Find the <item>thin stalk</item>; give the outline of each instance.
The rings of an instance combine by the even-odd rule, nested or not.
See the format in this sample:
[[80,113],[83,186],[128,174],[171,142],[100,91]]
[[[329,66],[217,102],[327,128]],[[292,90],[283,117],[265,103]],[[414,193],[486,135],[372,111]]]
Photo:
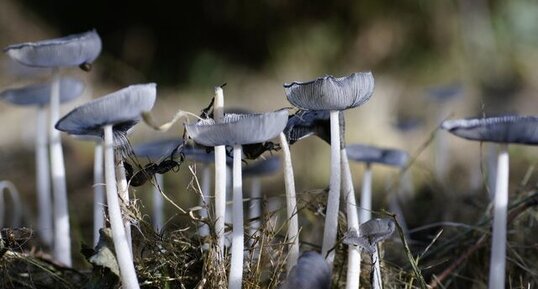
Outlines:
[[[342,179],[342,192],[346,204],[347,226],[348,231],[355,230],[353,231],[359,232],[359,219],[358,217],[356,201],[351,172],[346,150],[344,147],[341,151]],[[349,245],[348,250],[348,259],[346,279],[346,289],[358,289],[360,284],[360,277],[361,259],[360,250],[357,246]]]
[[261,205],[261,181],[259,177],[255,176],[251,178],[250,202],[249,209],[249,213],[248,217],[250,221],[251,220],[249,228],[249,234],[251,237],[251,243],[253,243],[257,233],[260,227]]
[[20,226],[22,217],[22,204],[20,199],[20,195],[14,184],[9,181],[0,181],[0,227],[1,229],[4,225],[5,204],[5,200],[3,192],[6,190],[9,192],[13,204],[12,209],[13,207],[10,227],[17,228]]
[[322,248],[322,254],[326,259],[332,271],[334,259],[334,249],[328,256],[328,252],[335,246],[336,242],[338,222],[339,201],[341,180],[340,171],[341,171],[340,164],[340,138],[339,111],[330,111],[331,137],[331,170],[330,185],[328,197]]
[[115,150],[116,176],[117,180],[116,182],[117,186],[118,194],[122,203],[122,208],[124,216],[123,221],[124,221],[125,233],[129,244],[129,248],[132,256],[132,248],[131,223],[127,213],[129,209],[130,203],[130,199],[128,189],[128,184],[125,169],[123,163],[123,158],[121,153],[119,150]]
[[122,288],[129,289],[138,289],[139,286],[130,249],[130,243],[127,238],[121,212],[118,193],[116,183],[116,179],[114,161],[114,148],[112,126],[108,125],[104,127],[104,147],[105,173],[106,189],[108,209],[114,245],[117,260],[120,272],[120,276],[122,283]]
[[[214,148],[215,152],[215,227],[215,231],[220,251],[219,253],[222,260],[224,253],[224,227],[226,203],[226,155],[225,146],[217,146]],[[223,91],[221,87],[215,87],[214,112],[214,118],[216,123],[221,122],[224,117],[223,106],[224,108],[224,102]]]
[[243,208],[242,183],[242,170],[241,165],[242,149],[242,145],[235,145],[233,149],[233,225],[231,259],[229,281],[228,289],[240,289],[242,285],[243,266],[244,248]]
[[508,198],[509,163],[508,148],[506,144],[501,144],[500,146],[497,163],[496,189],[494,199],[493,231],[492,234],[492,243],[488,289],[501,289],[505,288],[505,277],[506,247],[507,214]]
[[54,215],[54,247],[53,252],[55,259],[66,266],[71,267],[72,263],[71,256],[71,243],[69,219],[67,192],[65,174],[64,158],[61,141],[60,131],[55,129],[55,125],[60,117],[59,113],[60,103],[60,75],[56,68],[53,72],[53,81],[51,86],[50,105],[50,152],[53,199]]
[[361,224],[371,219],[372,203],[372,172],[370,163],[366,163],[365,171],[363,177],[362,189],[361,194],[361,207],[360,218]]
[[45,107],[41,106],[37,108],[36,123],[36,180],[37,190],[38,212],[38,231],[43,243],[51,247],[53,243],[53,226],[52,199],[50,185],[50,176],[47,134],[47,111]]
[[[203,208],[200,211],[201,218],[208,218],[207,206],[210,195],[211,177],[211,173],[210,166],[206,164],[202,164],[202,181],[201,188],[203,197],[200,202],[200,206]],[[208,225],[204,223],[199,228],[199,234],[202,238],[209,235],[209,229]]]
[[164,203],[164,199],[160,191],[163,187],[164,181],[164,176],[161,174],[155,174],[156,185],[153,186],[152,199],[152,207],[153,215],[152,221],[154,228],[155,232],[160,232],[163,226],[163,222],[164,218],[163,213]]
[[95,146],[94,153],[94,214],[94,228],[93,232],[94,242],[94,246],[96,246],[99,240],[99,230],[105,226],[104,208],[105,198],[104,176],[103,171],[103,146],[102,142],[97,142]]
[[288,250],[287,267],[287,273],[289,274],[291,270],[297,263],[299,256],[299,230],[297,210],[296,199],[296,194],[293,169],[292,164],[291,155],[288,143],[284,133],[280,133],[280,143],[284,156],[284,174],[286,197],[287,218],[288,224],[287,239],[291,244]]

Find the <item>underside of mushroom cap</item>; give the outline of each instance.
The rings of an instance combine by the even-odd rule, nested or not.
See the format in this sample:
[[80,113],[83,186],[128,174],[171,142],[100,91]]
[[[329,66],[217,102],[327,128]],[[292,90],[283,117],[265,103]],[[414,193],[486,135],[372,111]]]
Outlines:
[[168,139],[162,139],[138,144],[133,147],[133,151],[138,158],[147,159],[154,161],[159,160],[163,158],[170,157],[176,148],[179,148],[177,152],[178,157],[181,150],[179,147],[183,144],[183,140],[179,138],[172,138]]
[[266,159],[261,159],[255,162],[249,163],[248,165],[244,166],[242,171],[244,176],[260,176],[269,175],[278,171],[281,167],[281,162],[279,156],[272,156]]
[[374,79],[371,72],[358,72],[344,77],[336,78],[332,76],[325,76],[312,81],[304,82],[293,82],[289,84],[284,84],[286,95],[289,102],[300,109],[307,110],[343,110],[359,106],[368,101],[373,93],[374,87]]
[[241,145],[265,142],[277,136],[285,128],[288,118],[288,112],[285,108],[274,112],[256,114],[226,114],[221,123],[217,123],[212,119],[207,119],[201,120],[193,124],[189,124],[185,126],[188,134],[196,143],[206,146],[232,145]]
[[[33,105],[38,106],[46,106],[50,103],[51,87],[52,83],[42,83],[30,85],[25,87],[6,90],[0,93],[0,99],[2,99],[16,105],[27,106]],[[76,98],[82,94],[85,88],[83,81],[68,77],[65,77],[60,80],[60,102],[62,103],[67,102]]]
[[538,144],[538,117],[534,116],[504,115],[500,116],[481,118],[473,118],[453,120],[446,120],[441,124],[441,128],[444,129],[457,136],[471,140],[501,143],[512,143],[534,145]]
[[354,144],[346,146],[347,155],[350,159],[358,162],[373,163],[378,163],[392,166],[401,167],[405,166],[408,162],[409,156],[407,152],[401,150],[380,148],[373,146],[358,144]]
[[99,56],[102,46],[101,39],[95,30],[83,33],[70,35],[65,37],[35,42],[30,42],[12,45],[3,49],[10,57],[27,66],[40,67],[71,67],[93,62]]
[[56,123],[56,129],[75,135],[90,135],[103,136],[103,126],[112,124],[115,130],[126,132],[139,121],[141,117],[141,113],[151,110],[156,98],[156,85],[154,83],[133,85],[89,102],[74,109]]

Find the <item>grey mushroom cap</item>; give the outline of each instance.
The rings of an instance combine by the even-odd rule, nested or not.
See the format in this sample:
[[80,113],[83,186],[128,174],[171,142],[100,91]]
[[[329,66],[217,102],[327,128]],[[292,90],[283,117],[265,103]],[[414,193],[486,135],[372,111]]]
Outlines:
[[284,84],[285,91],[288,101],[295,106],[304,110],[343,110],[359,106],[369,100],[373,93],[374,87],[374,79],[371,72],[358,72],[344,77],[336,78],[332,76],[325,76],[312,81],[304,82],[294,82]]
[[244,176],[263,176],[272,174],[280,170],[281,166],[281,159],[277,156],[272,156],[266,159],[259,160],[253,163],[250,163],[246,166],[244,166],[242,171]]
[[133,148],[133,151],[137,157],[154,161],[162,159],[160,158],[170,157],[173,152],[173,150],[182,145],[183,141],[179,138],[172,138],[168,139],[163,139],[151,141],[135,145]]
[[352,144],[347,146],[346,145],[346,150],[348,158],[354,161],[360,162],[385,164],[390,166],[401,167],[405,166],[408,162],[409,156],[407,152],[401,150],[380,148],[373,146],[358,144]]
[[56,123],[55,128],[66,133],[74,135],[93,135],[101,137],[103,134],[103,127],[106,125],[113,125],[115,130],[126,132],[140,120],[141,114],[143,112],[151,110],[156,99],[156,83],[133,85],[89,102],[74,109],[62,118]]
[[288,118],[288,112],[285,108],[274,112],[256,114],[226,114],[222,122],[217,124],[213,119],[204,119],[192,124],[185,125],[188,135],[197,143],[205,146],[234,145],[239,145],[259,143],[267,141],[277,136],[285,128]]
[[377,219],[372,219],[360,225],[359,229],[360,235],[354,230],[348,232],[344,238],[343,244],[360,246],[371,254],[375,252],[376,248],[376,244],[389,238],[394,232],[396,227],[395,223],[392,219],[384,218],[375,218]]
[[[0,99],[2,99],[16,105],[27,106],[47,106],[50,102],[51,86],[53,85],[49,82],[45,83],[34,84],[20,88],[10,89],[4,91],[0,93]],[[68,77],[65,77],[60,80],[60,102],[62,103],[70,101],[76,98],[82,94],[85,88],[83,81]]]
[[331,282],[330,278],[331,276],[329,267],[324,258],[318,253],[313,251],[309,251],[302,254],[298,260],[298,262],[291,270],[284,284],[279,289],[329,289]]
[[101,39],[95,30],[83,33],[70,35],[65,37],[35,42],[29,42],[7,46],[4,51],[8,56],[25,65],[35,67],[71,67],[93,62],[100,54],[102,46]]
[[427,90],[428,99],[429,98],[437,102],[446,102],[463,96],[463,92],[464,92],[462,85],[456,83],[456,84],[434,87]]
[[287,124],[284,130],[287,139],[290,144],[294,144],[294,143],[310,136],[315,135],[330,144],[330,112],[326,110],[320,111],[309,111],[301,110],[289,117]]
[[471,140],[501,143],[512,143],[534,145],[538,144],[538,117],[534,116],[503,115],[505,116],[499,116],[483,118],[473,118],[453,120],[447,120],[441,123],[441,128],[444,129],[457,136]]

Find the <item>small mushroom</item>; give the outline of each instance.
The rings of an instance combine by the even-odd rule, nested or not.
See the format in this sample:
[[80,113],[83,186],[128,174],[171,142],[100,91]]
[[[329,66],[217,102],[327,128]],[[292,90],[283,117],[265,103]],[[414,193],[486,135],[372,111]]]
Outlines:
[[331,284],[331,274],[329,266],[325,259],[318,253],[313,251],[309,251],[302,254],[298,260],[297,264],[292,269],[284,283],[278,288],[283,289],[329,289]]
[[[20,199],[20,195],[18,191],[13,183],[9,181],[0,181],[0,228],[3,228],[5,226],[4,221],[5,207],[5,203],[4,192],[7,191],[9,192],[12,202],[13,206],[10,227],[14,228],[18,228],[21,223],[23,209],[22,208],[22,204]],[[0,237],[0,244],[1,242],[1,235]]]

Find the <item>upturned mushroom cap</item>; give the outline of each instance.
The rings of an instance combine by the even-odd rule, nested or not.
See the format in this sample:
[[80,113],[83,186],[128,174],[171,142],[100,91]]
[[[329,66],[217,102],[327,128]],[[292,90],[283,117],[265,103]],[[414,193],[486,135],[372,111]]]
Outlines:
[[182,139],[176,138],[171,139],[163,139],[151,141],[135,145],[133,148],[133,151],[137,157],[153,161],[158,160],[165,157],[170,157],[174,149],[175,149],[183,143]]
[[391,236],[395,230],[395,224],[392,219],[384,218],[375,218],[377,219],[372,219],[360,225],[359,229],[360,235],[354,230],[348,232],[345,237],[343,241],[344,244],[360,246],[371,254],[375,252],[377,243],[385,240]]
[[102,137],[103,133],[103,127],[106,125],[113,125],[115,130],[127,131],[139,121],[141,113],[147,111],[151,110],[156,98],[156,85],[153,83],[145,84],[133,85],[89,102],[74,109],[62,118],[56,123],[55,128],[73,135],[93,135]]
[[284,284],[279,289],[330,289],[330,269],[324,258],[318,253],[313,251],[309,251],[302,254],[298,260],[298,262],[291,270]]
[[463,96],[463,87],[459,84],[450,84],[452,85],[440,86],[431,88],[427,90],[427,94],[429,98],[437,102],[446,102],[460,97]]
[[285,128],[288,117],[288,113],[286,109],[283,109],[273,112],[258,114],[226,114],[222,122],[217,124],[213,119],[206,119],[185,126],[188,134],[195,142],[205,146],[234,145],[239,145],[259,143],[269,140],[277,136]]
[[269,175],[278,171],[281,167],[281,159],[277,156],[272,156],[266,159],[259,160],[253,163],[249,163],[247,166],[243,167],[243,176],[260,176]]
[[349,159],[359,162],[372,163],[378,163],[392,166],[401,167],[405,166],[408,161],[409,155],[405,151],[393,149],[387,149],[366,145],[357,144],[347,145],[346,149]]
[[343,110],[359,106],[368,101],[373,93],[374,85],[374,79],[371,72],[358,72],[344,77],[336,78],[332,76],[325,76],[312,81],[304,82],[295,82],[284,84],[286,95],[289,102],[300,109],[307,110]]
[[[9,89],[0,93],[0,99],[2,99],[16,105],[27,106],[35,105],[36,106],[44,106],[48,105],[50,101],[51,83],[43,83],[26,86],[21,88]],[[85,88],[84,82],[73,78],[65,77],[60,80],[60,102],[63,103],[74,99],[82,94]]]
[[95,30],[83,33],[70,35],[65,37],[35,42],[30,42],[12,45],[3,49],[10,57],[27,66],[40,67],[72,67],[91,63],[99,56],[102,46],[101,39]]
[[473,118],[453,120],[447,120],[441,123],[441,128],[444,129],[457,136],[471,140],[501,143],[513,143],[533,145],[538,144],[538,117],[534,116],[527,116],[505,115],[501,116],[482,118]]

